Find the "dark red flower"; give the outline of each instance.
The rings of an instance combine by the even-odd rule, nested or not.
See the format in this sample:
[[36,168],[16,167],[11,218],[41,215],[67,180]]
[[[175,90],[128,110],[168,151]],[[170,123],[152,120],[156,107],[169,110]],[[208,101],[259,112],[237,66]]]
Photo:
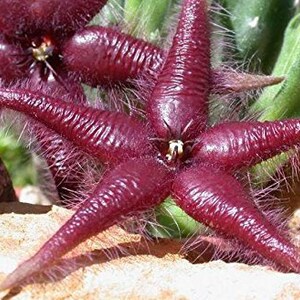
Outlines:
[[89,196],[81,205],[75,213],[44,245],[34,256],[19,266],[1,285],[1,289],[13,287],[25,278],[36,272],[43,270],[84,240],[131,216],[160,203],[171,193],[177,204],[196,220],[205,224],[223,236],[234,238],[253,250],[266,259],[273,262],[286,271],[300,271],[300,252],[261,212],[235,176],[236,169],[251,166],[283,151],[300,142],[300,120],[296,119],[264,123],[256,122],[233,122],[225,123],[209,128],[208,121],[208,97],[212,87],[210,59],[210,42],[205,0],[184,0],[176,34],[162,70],[158,76],[157,83],[147,104],[147,117],[141,121],[120,112],[111,112],[63,101],[34,92],[17,89],[0,89],[0,105],[22,112],[42,123],[101,161],[109,164],[111,168]]
[[82,28],[96,15],[106,2],[106,0],[102,0],[84,1],[80,0],[74,1],[49,1],[45,0],[35,1],[25,1],[15,0],[11,1],[3,0],[0,3],[0,30],[1,34],[0,39],[1,43],[0,62],[1,69],[0,77],[9,83],[17,78],[28,78],[28,75],[38,67],[41,71],[41,76],[51,73],[55,76],[60,76],[65,71],[61,64],[61,53],[63,45],[76,31]]

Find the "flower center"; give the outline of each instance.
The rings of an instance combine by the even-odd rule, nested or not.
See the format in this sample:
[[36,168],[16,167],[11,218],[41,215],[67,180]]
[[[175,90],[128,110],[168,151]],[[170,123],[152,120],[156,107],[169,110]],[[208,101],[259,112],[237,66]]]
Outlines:
[[169,143],[169,147],[166,155],[166,159],[170,162],[172,161],[176,161],[176,160],[181,158],[184,154],[184,143],[180,140],[170,140]]
[[34,41],[32,44],[32,54],[33,58],[37,61],[44,62],[51,56],[53,55],[54,47],[50,39],[46,37],[44,37],[42,42],[38,47]]

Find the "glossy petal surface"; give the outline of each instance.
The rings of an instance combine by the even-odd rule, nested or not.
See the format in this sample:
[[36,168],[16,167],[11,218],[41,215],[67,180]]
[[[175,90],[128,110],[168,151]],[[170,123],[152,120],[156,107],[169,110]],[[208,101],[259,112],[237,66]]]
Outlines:
[[204,1],[184,1],[179,23],[172,45],[162,70],[158,78],[158,82],[154,89],[148,108],[148,112],[149,118],[157,134],[161,138],[177,138],[182,135],[184,140],[192,138],[205,128],[207,119],[207,102],[210,89],[211,72],[210,63],[210,45],[208,23],[206,12],[207,7]]
[[290,244],[291,243],[279,234],[277,228],[268,221],[258,210],[242,186],[234,177],[223,171],[210,167],[200,165],[183,172],[175,180],[173,186],[173,194],[179,206],[196,220],[205,224],[220,233],[234,237],[248,245],[262,255],[272,261],[276,257],[278,263],[284,267],[300,272],[300,254],[298,249]]
[[[12,89],[0,88],[0,105],[24,113],[52,130],[108,165],[107,171],[91,193],[74,214],[44,245],[33,257],[19,266],[1,285],[0,289],[6,289],[17,285],[26,277],[47,267],[84,240],[133,215],[159,204],[169,194],[173,194],[178,204],[191,216],[209,226],[224,238],[236,238],[246,247],[256,251],[258,257],[265,258],[287,271],[300,272],[300,252],[259,209],[243,187],[234,172],[236,168],[248,166],[299,144],[300,119],[268,123],[256,123],[242,122],[221,124],[209,129],[208,118],[208,93],[214,89],[210,61],[210,44],[208,19],[205,0],[184,0],[176,33],[151,97],[146,102],[146,115],[143,120],[131,117],[124,113],[104,111],[81,103],[66,102],[41,93],[18,88]],[[147,48],[138,53],[135,61],[135,54],[126,56],[131,50],[135,53],[134,43],[122,40],[121,35],[116,38],[116,51],[110,52],[103,74],[96,75],[91,81],[101,79],[104,73],[120,62],[124,62],[126,66],[115,73],[120,77],[144,67],[134,63],[142,57],[142,62],[147,66],[148,52]],[[87,31],[83,30],[77,37],[85,37],[92,47],[100,41],[112,46],[115,37],[102,40],[102,35],[110,32],[92,28]],[[75,39],[68,47],[82,47]],[[91,57],[86,57],[87,65],[92,63]],[[126,68],[129,56],[132,68]],[[87,77],[82,68],[80,76]],[[74,57],[73,66],[78,68],[77,63]]]

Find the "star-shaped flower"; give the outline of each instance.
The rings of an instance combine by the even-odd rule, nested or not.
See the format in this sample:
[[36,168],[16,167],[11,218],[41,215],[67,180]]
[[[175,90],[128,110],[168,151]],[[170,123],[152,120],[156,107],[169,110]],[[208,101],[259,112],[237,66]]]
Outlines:
[[210,128],[208,124],[208,98],[212,87],[210,57],[210,42],[205,0],[184,0],[178,26],[172,45],[151,96],[147,103],[147,116],[145,120],[139,120],[120,112],[111,112],[67,102],[34,92],[17,89],[0,89],[0,105],[22,112],[42,123],[101,161],[108,163],[110,168],[94,190],[73,215],[44,245],[34,256],[19,266],[1,285],[1,289],[13,287],[28,276],[49,266],[84,240],[135,214],[157,205],[171,194],[179,206],[196,220],[205,224],[224,236],[233,237],[262,256],[285,270],[300,271],[300,252],[258,209],[235,175],[236,169],[253,165],[286,150],[300,141],[300,120],[295,119],[272,122],[227,122]]
[[[155,75],[163,63],[165,54],[163,50],[142,40],[136,39],[111,28],[107,28],[99,26],[86,26],[91,19],[105,4],[106,0],[72,1],[0,1],[0,24],[0,77],[3,85],[9,86],[13,84],[22,87],[25,83],[32,90],[39,90],[46,94],[62,98],[66,101],[86,102],[80,83],[84,82],[95,86],[104,83],[127,80],[147,71]],[[31,130],[38,142],[38,146],[49,167],[54,179],[60,199],[64,201],[70,197],[70,192],[77,190],[77,183],[81,181],[75,179],[81,172],[80,159],[69,155],[73,146],[58,135],[42,126],[35,125]],[[215,81],[213,85],[215,93],[237,92],[260,87],[280,81],[280,78],[264,77],[218,70],[213,73]]]

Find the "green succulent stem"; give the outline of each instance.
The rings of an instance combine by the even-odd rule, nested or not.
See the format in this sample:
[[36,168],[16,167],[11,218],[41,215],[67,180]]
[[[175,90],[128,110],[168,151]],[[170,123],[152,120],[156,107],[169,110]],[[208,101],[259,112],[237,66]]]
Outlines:
[[299,92],[300,72],[300,14],[297,14],[290,22],[285,32],[283,45],[272,73],[275,76],[284,76],[285,80],[281,84],[266,88],[260,97],[254,104],[251,109],[252,112],[259,112],[260,114],[259,121],[274,120],[285,118],[296,117],[300,115],[300,96]]
[[140,37],[144,38],[150,41],[154,42],[158,39],[167,14],[172,4],[173,0],[151,0],[153,1],[145,0],[125,0],[124,9],[124,18],[125,22],[129,28],[129,32],[134,35]]
[[235,34],[236,45],[241,58],[245,61],[252,61],[251,67],[255,69],[259,66],[264,72],[270,72],[274,63],[282,41],[282,35],[286,26],[294,11],[294,0],[253,0],[249,1],[227,0],[222,0],[221,2],[229,12],[230,16],[229,25]]
[[[297,14],[290,22],[285,32],[283,44],[279,55],[272,73],[275,76],[284,76],[285,80],[281,84],[266,88],[260,97],[251,107],[250,113],[259,115],[258,121],[269,121],[300,116],[300,96],[299,92],[300,72],[300,14]],[[253,170],[253,175],[259,182],[263,183],[288,161],[291,153],[289,152],[280,155],[273,159],[256,166]]]
[[159,225],[155,225],[148,228],[151,234],[157,237],[164,238],[182,238],[187,237],[203,231],[207,228],[205,226],[197,222],[186,214],[183,210],[177,206],[173,200],[169,197],[159,206],[157,207],[155,212],[156,216],[156,220]]
[[11,175],[13,184],[16,187],[22,187],[29,184],[36,184],[37,180],[37,175],[35,170],[30,156],[24,147],[22,147],[16,138],[10,135],[5,134],[5,131],[0,131],[0,157],[4,160],[9,173]]

